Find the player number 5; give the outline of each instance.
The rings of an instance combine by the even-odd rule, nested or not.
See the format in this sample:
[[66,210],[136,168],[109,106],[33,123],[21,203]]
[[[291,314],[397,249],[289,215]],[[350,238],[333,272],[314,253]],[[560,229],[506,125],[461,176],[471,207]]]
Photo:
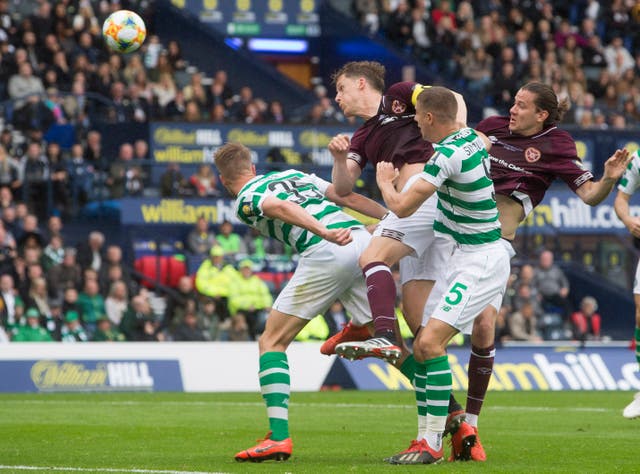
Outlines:
[[446,302],[451,305],[455,305],[461,302],[463,296],[462,292],[468,288],[467,286],[457,281],[450,290],[448,295],[445,299]]

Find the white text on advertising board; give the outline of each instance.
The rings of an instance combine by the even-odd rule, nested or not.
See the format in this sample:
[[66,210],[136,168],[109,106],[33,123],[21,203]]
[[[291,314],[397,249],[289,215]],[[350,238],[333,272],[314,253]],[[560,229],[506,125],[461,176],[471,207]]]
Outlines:
[[[555,391],[563,390],[640,390],[640,376],[637,372],[637,362],[623,363],[617,370],[607,364],[602,355],[595,353],[566,353],[560,359],[552,360],[544,353],[531,353],[531,361],[507,362],[496,362],[493,371],[488,390],[498,391],[531,390]],[[377,362],[366,365],[373,376],[389,390],[412,389],[411,384],[395,367]],[[452,375],[452,390],[466,390],[468,386],[467,367],[462,365],[456,355],[449,353],[449,359]]]
[[61,362],[49,360],[36,362],[32,367],[30,373],[34,385],[41,391],[66,391],[109,390],[152,390],[154,385],[154,379],[150,374],[148,365],[144,362],[98,362],[94,368],[87,367],[84,363],[68,362]]

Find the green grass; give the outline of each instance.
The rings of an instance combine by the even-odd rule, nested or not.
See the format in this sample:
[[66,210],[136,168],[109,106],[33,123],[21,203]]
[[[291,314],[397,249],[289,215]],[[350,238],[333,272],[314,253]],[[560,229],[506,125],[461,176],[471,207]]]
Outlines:
[[[239,464],[232,459],[236,452],[250,446],[267,432],[266,411],[259,394],[243,393],[206,394],[63,394],[0,395],[0,472],[66,472],[62,467],[100,472],[110,469],[135,470],[197,471],[243,473],[334,473],[421,472],[427,469],[443,472],[567,472],[571,473],[638,472],[640,420],[625,420],[620,411],[632,398],[632,392],[489,392],[480,423],[481,439],[489,457],[486,463],[445,463],[435,466],[391,466],[382,462],[383,458],[406,448],[416,433],[415,407],[412,392],[341,392],[293,393],[290,410],[290,424],[294,445],[294,455],[285,463]],[[38,466],[49,469],[17,470],[6,466]]]

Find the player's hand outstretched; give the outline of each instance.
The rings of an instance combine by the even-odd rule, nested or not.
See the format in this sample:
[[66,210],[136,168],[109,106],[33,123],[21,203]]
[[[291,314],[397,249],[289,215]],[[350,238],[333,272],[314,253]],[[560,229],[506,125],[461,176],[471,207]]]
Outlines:
[[376,169],[376,180],[379,186],[383,183],[394,183],[399,176],[399,171],[395,168],[393,164],[389,162],[378,162]]
[[338,229],[328,229],[323,237],[327,240],[342,246],[346,245],[352,241],[351,230],[347,228],[340,228]]
[[350,145],[350,138],[346,135],[342,134],[338,134],[332,138],[328,145],[328,148],[333,156],[334,160],[339,160],[343,161],[347,159],[347,157]]
[[604,163],[604,177],[617,180],[622,176],[632,158],[632,156],[627,149],[619,149]]

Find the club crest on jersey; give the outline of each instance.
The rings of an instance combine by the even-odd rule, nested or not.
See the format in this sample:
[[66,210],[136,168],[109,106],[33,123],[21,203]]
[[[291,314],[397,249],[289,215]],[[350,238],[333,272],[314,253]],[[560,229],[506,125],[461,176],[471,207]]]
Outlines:
[[242,213],[246,216],[250,216],[254,215],[251,206],[248,204],[243,204],[241,208]]
[[537,161],[541,158],[541,152],[537,149],[533,147],[529,147],[524,151],[524,155],[527,162],[532,163],[536,162]]
[[396,99],[394,99],[391,106],[392,112],[396,114],[401,114],[405,112],[406,110],[406,104],[403,102]]

